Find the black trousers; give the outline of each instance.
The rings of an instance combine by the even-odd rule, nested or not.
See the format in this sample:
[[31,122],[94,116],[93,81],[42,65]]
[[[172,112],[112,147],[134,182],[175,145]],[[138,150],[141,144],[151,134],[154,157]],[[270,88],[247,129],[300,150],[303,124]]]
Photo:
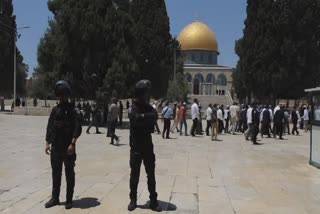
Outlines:
[[223,122],[222,120],[218,119],[218,127],[219,133],[218,131],[219,134],[222,133],[223,129],[224,129]]
[[270,137],[270,123],[268,122],[263,122],[261,128],[261,132],[262,136],[264,135],[268,135],[266,136]]
[[67,182],[66,196],[67,202],[71,202],[73,197],[75,182],[75,174],[74,169],[76,157],[76,154],[70,156],[68,155],[57,154],[54,152],[52,152],[51,155],[52,178],[52,197],[57,198],[59,198],[60,194],[61,179],[62,173],[62,165],[64,164],[65,168],[66,184]]
[[299,134],[297,127],[297,120],[293,120],[292,123],[293,121],[293,125],[292,134],[296,134],[294,133]]
[[110,125],[109,132],[111,136],[111,144],[114,144],[114,140],[118,140],[118,137],[115,133],[116,128],[117,124],[117,120],[114,120],[110,122]]
[[119,126],[123,125],[122,124],[123,114],[124,113],[120,112],[119,117]]
[[283,123],[276,122],[274,125],[274,137],[276,137],[276,135],[279,135],[280,140],[281,139],[283,134]]
[[153,151],[153,146],[141,152],[137,152],[132,149],[131,148],[130,155],[130,165],[131,169],[130,180],[130,193],[129,195],[131,200],[137,200],[137,192],[140,174],[140,170],[142,161],[143,161],[145,168],[145,169],[147,176],[147,183],[149,192],[149,196],[150,200],[157,200],[156,184],[155,175],[155,155]]
[[96,133],[100,132],[99,131],[99,126],[97,121],[94,121],[92,120],[89,125],[87,129],[87,132],[89,132],[92,126],[95,126],[96,128]]
[[171,122],[170,118],[164,118],[164,126],[162,135],[164,139],[164,137],[166,133],[166,138],[169,138],[169,135],[171,126]]
[[196,119],[193,119],[193,124],[191,130],[191,135],[194,136],[195,136],[195,130],[196,132],[198,122],[198,118],[194,118]]
[[229,119],[226,119],[225,122],[226,122],[225,127],[225,133],[229,133]]
[[257,124],[253,124],[252,127],[253,125],[252,130],[252,136],[251,140],[254,144],[255,142],[256,144],[257,136],[259,133],[259,125]]
[[241,120],[240,119],[238,123],[237,130],[238,132],[242,132],[243,133],[244,132],[243,127],[243,121]]
[[211,128],[212,122],[211,120],[207,120],[206,134],[207,135],[209,135],[209,129]]

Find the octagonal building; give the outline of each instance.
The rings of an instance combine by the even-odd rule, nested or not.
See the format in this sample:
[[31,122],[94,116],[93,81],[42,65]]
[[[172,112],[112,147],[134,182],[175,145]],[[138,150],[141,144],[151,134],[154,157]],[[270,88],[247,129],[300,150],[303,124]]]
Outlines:
[[220,65],[218,63],[219,50],[217,38],[212,30],[206,25],[199,21],[194,21],[182,30],[177,38],[180,43],[182,51],[186,58],[184,65],[184,71],[185,77],[189,84],[191,95],[200,96],[205,96],[224,95],[229,96],[232,89],[232,75],[233,69],[229,67]]

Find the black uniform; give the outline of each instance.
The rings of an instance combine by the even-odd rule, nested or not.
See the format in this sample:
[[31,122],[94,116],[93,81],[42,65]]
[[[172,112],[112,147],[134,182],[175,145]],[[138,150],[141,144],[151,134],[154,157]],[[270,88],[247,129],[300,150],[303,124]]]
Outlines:
[[60,194],[61,179],[62,169],[62,164],[66,165],[65,166],[65,172],[67,184],[67,202],[71,202],[72,200],[75,183],[75,174],[74,169],[76,157],[75,153],[72,155],[68,155],[67,152],[68,148],[71,143],[73,138],[78,138],[81,134],[81,126],[77,114],[73,105],[69,103],[64,104],[59,104],[53,108],[49,119],[47,127],[46,140],[51,146],[51,161],[53,186],[52,191],[52,197],[58,199]]
[[139,181],[140,171],[140,167],[143,160],[148,180],[148,188],[150,195],[150,200],[157,200],[156,184],[155,177],[155,155],[153,150],[153,146],[151,133],[154,132],[154,128],[158,115],[152,106],[147,104],[143,104],[133,103],[132,107],[129,109],[130,129],[130,145],[131,149],[130,154],[130,165],[131,169],[130,180],[130,199],[136,201],[137,199],[137,190]]

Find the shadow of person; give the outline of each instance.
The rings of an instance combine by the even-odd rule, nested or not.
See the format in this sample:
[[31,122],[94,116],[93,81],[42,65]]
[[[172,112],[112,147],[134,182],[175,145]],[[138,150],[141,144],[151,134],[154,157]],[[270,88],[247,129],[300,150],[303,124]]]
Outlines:
[[77,199],[73,201],[73,208],[88,209],[90,208],[99,206],[101,204],[98,200],[97,198],[86,197],[86,198]]
[[[172,203],[159,200],[158,199],[159,206],[160,206],[162,210],[161,212],[172,211],[178,210],[177,209],[176,205],[172,204]],[[144,209],[150,209],[150,201],[148,201],[143,205],[138,205],[137,208]]]

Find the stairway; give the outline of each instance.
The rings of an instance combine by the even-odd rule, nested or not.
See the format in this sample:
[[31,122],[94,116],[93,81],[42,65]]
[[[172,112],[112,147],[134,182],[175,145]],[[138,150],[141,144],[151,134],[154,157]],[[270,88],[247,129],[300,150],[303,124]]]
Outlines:
[[193,103],[193,101],[196,97],[203,108],[207,108],[209,104],[217,104],[227,106],[227,105],[231,105],[233,101],[229,95],[220,95],[208,96],[190,95],[189,98],[189,103]]

